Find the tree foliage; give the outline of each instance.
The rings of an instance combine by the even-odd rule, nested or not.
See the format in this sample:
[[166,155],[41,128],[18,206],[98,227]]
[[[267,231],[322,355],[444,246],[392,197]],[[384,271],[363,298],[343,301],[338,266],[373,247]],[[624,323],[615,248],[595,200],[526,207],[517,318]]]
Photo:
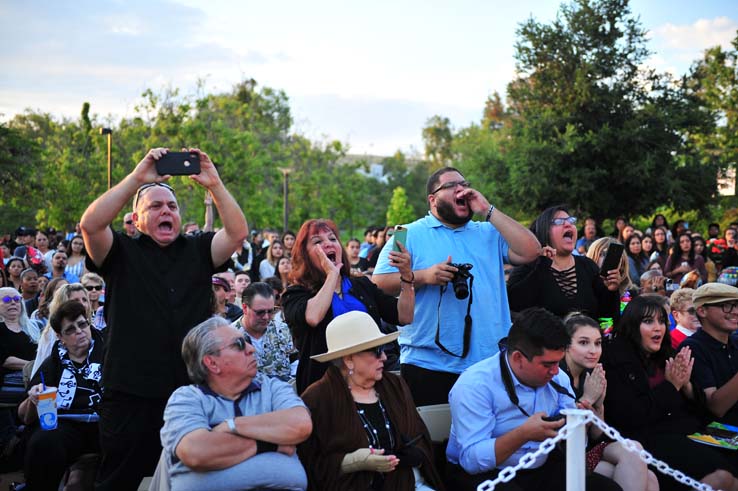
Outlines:
[[[709,162],[701,162],[685,142],[684,135],[709,123],[699,116],[698,107],[685,94],[683,87],[674,85],[668,77],[642,68],[648,54],[645,32],[630,11],[627,0],[579,0],[562,6],[556,19],[549,25],[530,19],[519,27],[515,53],[518,76],[508,87],[510,109],[514,116],[509,134],[509,143],[502,147],[509,170],[507,183],[512,193],[511,199],[525,211],[534,212],[557,202],[565,202],[598,218],[646,213],[665,203],[684,209],[704,209],[711,203],[716,183],[716,168]],[[684,187],[698,185],[697,189],[684,194]]]
[[392,197],[386,215],[386,223],[389,225],[407,224],[415,220],[416,216],[408,202],[407,195],[404,188],[398,185],[393,191]]

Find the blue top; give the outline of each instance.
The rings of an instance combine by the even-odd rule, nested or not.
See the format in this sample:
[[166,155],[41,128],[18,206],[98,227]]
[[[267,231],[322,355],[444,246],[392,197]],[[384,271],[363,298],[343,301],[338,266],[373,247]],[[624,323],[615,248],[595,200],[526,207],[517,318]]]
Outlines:
[[[405,246],[412,256],[412,270],[421,270],[446,261],[450,255],[453,263],[471,263],[474,277],[473,290],[471,344],[467,358],[459,358],[443,353],[434,342],[439,316],[438,306],[440,293],[440,286],[428,286],[416,287],[414,322],[400,328],[401,363],[408,363],[430,370],[458,373],[477,362],[498,352],[497,342],[506,336],[511,324],[503,266],[508,260],[508,243],[491,223],[471,221],[453,230],[444,225],[431,213],[407,226],[408,232]],[[450,283],[443,295],[440,309],[441,343],[453,353],[461,354],[463,347],[464,318],[466,313],[468,299],[458,300]],[[380,254],[374,274],[396,273],[397,269],[389,265],[388,257],[395,241],[393,236],[385,245]]]
[[[62,277],[70,284],[75,283],[79,283],[79,280],[80,281],[78,276],[65,270]],[[52,272],[47,272],[47,273],[43,275],[47,278],[52,279]]]
[[[449,394],[452,422],[446,454],[449,461],[462,467],[471,475],[515,465],[523,455],[538,448],[541,442],[530,441],[524,444],[505,461],[497,463],[495,453],[495,444],[497,438],[522,425],[528,418],[510,400],[505,390],[500,370],[499,353],[467,369],[459,378]],[[576,408],[573,399],[557,392],[550,384],[537,388],[529,387],[519,382],[511,368],[510,372],[520,406],[531,415],[542,410],[550,416],[563,410]],[[564,372],[559,371],[553,380],[573,395],[569,378]],[[537,468],[544,464],[547,456],[541,456],[530,468]]]
[[292,457],[274,451],[258,454],[238,464],[222,470],[202,472],[193,471],[178,460],[174,452],[183,437],[199,428],[209,430],[229,418],[261,414],[294,407],[306,407],[289,384],[259,373],[237,401],[222,397],[205,386],[190,385],[178,388],[169,398],[164,414],[164,425],[160,432],[162,445],[171,463],[169,471],[173,491],[180,489],[259,489],[266,488],[289,489],[307,489],[307,477],[296,453]]

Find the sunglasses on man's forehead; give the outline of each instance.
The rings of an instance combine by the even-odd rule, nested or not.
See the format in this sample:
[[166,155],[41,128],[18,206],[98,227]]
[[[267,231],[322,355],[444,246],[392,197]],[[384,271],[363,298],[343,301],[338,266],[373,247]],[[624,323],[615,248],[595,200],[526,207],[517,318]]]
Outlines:
[[173,188],[169,185],[165,183],[153,182],[155,183],[151,183],[145,184],[138,188],[133,201],[133,208],[135,211],[139,199],[141,194],[146,190],[150,188],[159,186],[167,189],[172,192],[172,193],[176,198],[176,194]]

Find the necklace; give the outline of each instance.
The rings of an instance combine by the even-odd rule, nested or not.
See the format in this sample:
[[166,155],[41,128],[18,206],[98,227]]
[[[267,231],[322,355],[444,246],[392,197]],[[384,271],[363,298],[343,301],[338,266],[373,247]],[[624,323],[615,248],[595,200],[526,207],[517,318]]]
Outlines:
[[[359,407],[358,403],[354,403],[357,405],[357,411],[368,440],[370,447],[375,449],[382,448],[379,438],[378,430],[373,426],[364,409]],[[390,449],[395,449],[395,441],[391,429],[391,424],[380,398],[377,401],[383,419],[385,430],[389,438]]]

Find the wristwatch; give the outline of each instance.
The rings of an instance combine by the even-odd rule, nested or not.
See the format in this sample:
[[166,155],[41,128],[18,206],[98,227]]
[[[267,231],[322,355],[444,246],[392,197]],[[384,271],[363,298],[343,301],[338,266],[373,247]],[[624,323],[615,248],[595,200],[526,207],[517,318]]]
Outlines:
[[239,435],[235,422],[234,418],[229,418],[225,420],[225,421],[228,426],[229,429],[232,434]]

